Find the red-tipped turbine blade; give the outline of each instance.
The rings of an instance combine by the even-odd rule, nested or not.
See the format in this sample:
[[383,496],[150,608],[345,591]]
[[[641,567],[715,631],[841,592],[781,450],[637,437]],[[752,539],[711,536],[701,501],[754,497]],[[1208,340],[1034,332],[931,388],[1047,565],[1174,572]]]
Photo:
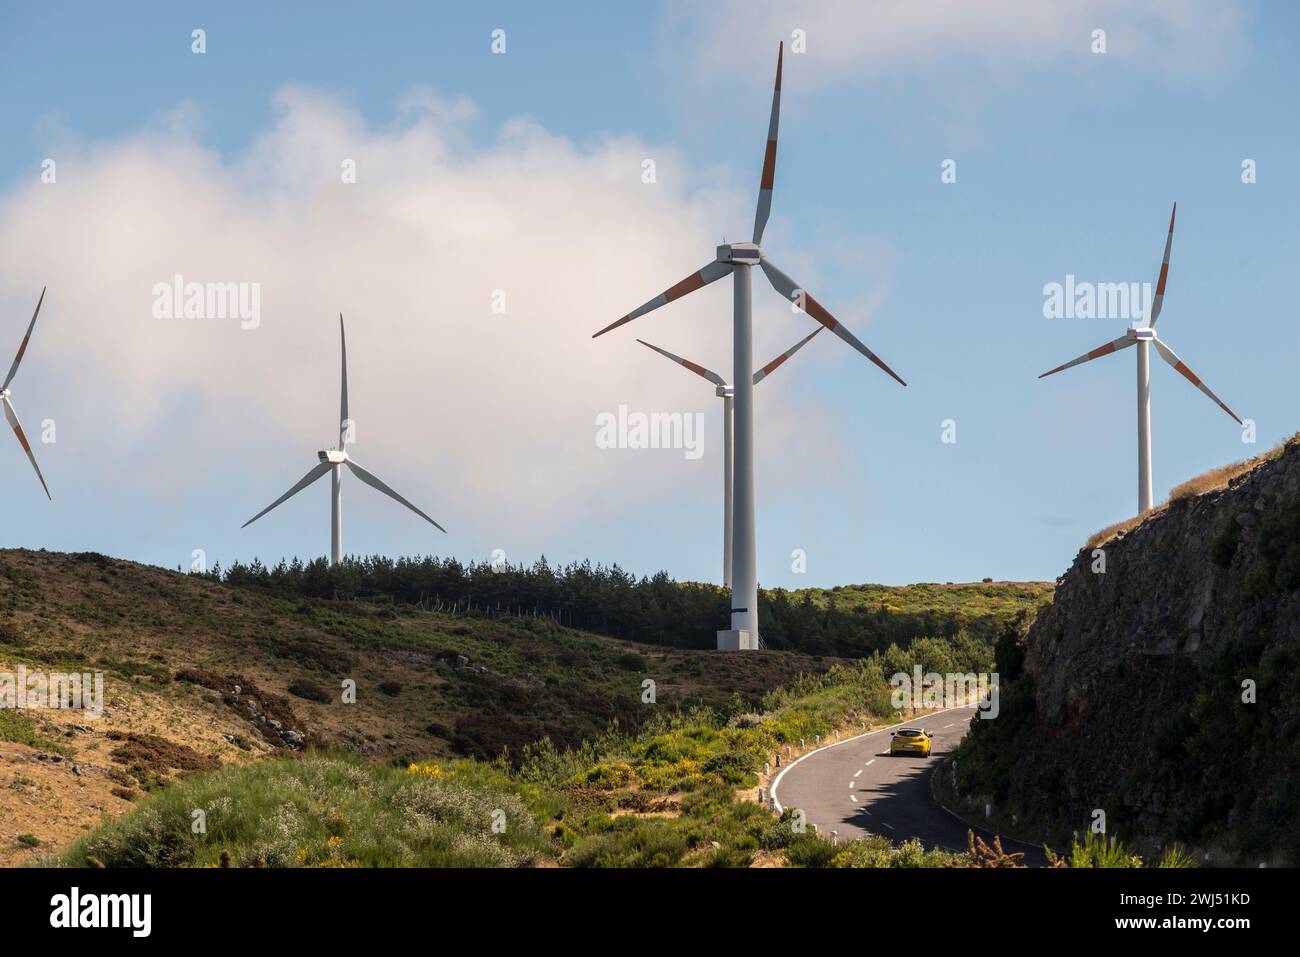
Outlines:
[[0,390],[7,388],[15,376],[29,342],[31,334],[47,288],[43,288],[41,294],[25,335],[10,369],[2,385],[0,385]]
[[25,452],[40,481],[48,499],[53,500],[37,463],[33,452],[14,409],[8,397],[4,396],[2,401],[6,419],[13,430],[21,446]]
[[824,327],[819,325],[816,329],[789,349],[754,373],[752,381],[755,386],[769,374],[779,367],[814,337],[822,331]]
[[1149,326],[1154,326],[1161,312],[1167,280],[1172,240],[1176,214],[1176,201],[1172,211],[1162,264],[1152,305]]
[[804,311],[875,364],[902,385],[906,387],[906,382],[900,377],[858,339],[806,290],[764,257],[759,262],[772,287],[788,300],[802,305]]
[[1040,379],[1064,370],[1115,352],[1135,344],[1137,340],[1124,335],[1083,355],[1038,376]]
[[1178,372],[1216,403],[1221,408],[1241,426],[1241,419],[1217,397],[1193,371],[1166,345],[1158,339],[1154,339],[1154,344],[1160,356]]
[[760,183],[760,189],[756,212],[753,240],[756,244],[760,243],[770,214],[775,173],[779,122],[783,52],[783,41],[778,47],[778,58],[768,133]]
[[703,287],[730,273],[732,268],[729,263],[719,262],[715,260],[671,287],[663,293],[591,336],[595,338],[620,326]]
[[726,386],[725,382],[720,375],[706,368],[638,338],[636,341],[660,354],[707,380],[719,386]]

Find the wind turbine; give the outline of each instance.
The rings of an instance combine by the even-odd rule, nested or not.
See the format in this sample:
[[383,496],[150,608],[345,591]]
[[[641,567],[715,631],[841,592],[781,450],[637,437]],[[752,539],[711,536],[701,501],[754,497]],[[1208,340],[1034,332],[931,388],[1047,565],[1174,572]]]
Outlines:
[[1149,326],[1127,328],[1125,334],[1073,360],[1040,375],[1039,379],[1132,346],[1137,345],[1138,485],[1139,515],[1150,510],[1153,504],[1151,456],[1149,345],[1153,345],[1161,358],[1211,399],[1240,425],[1241,421],[1180,358],[1172,349],[1156,336],[1155,325],[1161,312],[1167,280],[1176,213],[1176,203],[1174,203],[1156,290],[1152,304]]
[[341,468],[346,465],[357,478],[403,505],[445,533],[443,527],[352,459],[345,450],[351,425],[348,410],[346,347],[343,319],[340,313],[340,330],[342,361],[339,440],[337,449],[317,452],[320,462],[284,494],[240,527],[246,527],[329,472],[332,478],[331,515],[331,565],[338,565],[343,555],[341,520]]
[[0,387],[0,402],[3,406],[5,416],[32,465],[49,499],[53,500],[11,401],[9,386],[15,376],[26,351],[46,290],[43,288],[28,328],[9,371]]
[[773,288],[903,385],[907,384],[848,330],[829,311],[767,258],[760,244],[770,212],[775,170],[780,103],[783,43],[779,47],[772,105],[752,241],[719,245],[713,261],[594,335],[593,339],[730,274],[733,278],[734,464],[731,629],[718,632],[718,649],[758,649],[760,645],[758,632],[753,451],[751,267],[759,266]]
[[[638,342],[673,361],[690,371],[715,384],[717,396],[723,399],[724,421],[724,547],[723,552],[724,572],[723,579],[725,587],[731,588],[732,541],[733,527],[733,412],[734,390],[719,374],[638,338]],[[754,386],[792,356],[825,327],[818,326],[814,331],[752,375]]]

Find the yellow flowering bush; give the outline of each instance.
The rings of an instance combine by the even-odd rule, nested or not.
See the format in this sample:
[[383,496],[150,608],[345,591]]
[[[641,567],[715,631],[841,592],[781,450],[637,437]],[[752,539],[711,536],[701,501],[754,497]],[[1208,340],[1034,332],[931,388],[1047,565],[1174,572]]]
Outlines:
[[436,764],[428,763],[423,764],[413,763],[407,767],[408,773],[436,780],[444,777],[445,773],[441,767]]

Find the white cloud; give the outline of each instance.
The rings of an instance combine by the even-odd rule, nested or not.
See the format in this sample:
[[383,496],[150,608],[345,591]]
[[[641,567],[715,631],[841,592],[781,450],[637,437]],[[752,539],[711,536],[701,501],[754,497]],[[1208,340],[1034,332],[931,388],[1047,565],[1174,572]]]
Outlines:
[[[674,5],[669,35],[693,47],[698,70],[705,75],[751,76],[755,62],[767,64],[778,39],[789,41],[795,29],[806,31],[808,53],[800,62],[802,82],[828,84],[851,78],[914,75],[918,68],[938,83],[948,74],[943,67],[977,64],[985,76],[1020,75],[1024,68],[1087,60],[1094,28],[1107,31],[1107,57],[1154,68],[1171,77],[1186,79],[1215,73],[1239,54],[1248,17],[1242,3],[1211,0],[1155,0],[1138,4],[1127,0],[929,0],[905,3],[896,0],[722,0],[707,4],[683,2]],[[960,87],[952,95],[967,95]]]
[[[19,408],[39,417],[38,399],[59,412],[62,493],[74,498],[79,482],[113,483],[144,482],[158,508],[207,509],[214,481],[225,483],[213,523],[250,516],[315,463],[314,451],[333,442],[338,386],[337,315],[347,318],[351,411],[359,426],[354,456],[452,529],[526,528],[538,549],[549,531],[607,517],[626,506],[716,495],[719,423],[709,387],[634,344],[638,335],[727,373],[730,366],[730,291],[725,281],[597,342],[590,333],[710,260],[721,225],[752,217],[750,190],[702,189],[680,154],[625,138],[579,146],[523,118],[507,122],[485,143],[473,139],[474,105],[417,89],[403,100],[392,125],[370,129],[352,108],[318,91],[290,85],[277,93],[274,126],[236,156],[222,156],[197,139],[202,119],[185,103],[127,139],[58,148],[58,184],[21,183],[0,199],[0,287],[5,316],[22,316],[43,283],[51,290],[19,384]],[[595,447],[595,416],[622,403],[641,410],[708,412],[706,458],[685,468],[681,453],[608,452]],[[766,495],[797,478],[780,450],[796,438],[832,465],[837,455],[834,425],[774,376],[761,405]],[[192,281],[261,283],[261,327],[242,331],[237,320],[153,318],[151,289],[179,274]],[[810,323],[793,316],[765,288],[757,291],[756,361],[785,349]],[[838,350],[822,342],[799,357],[804,365],[833,361]],[[642,158],[658,160],[658,185],[640,182]],[[493,315],[489,306],[497,289],[506,293],[507,315]],[[339,181],[345,158],[357,163],[356,185]]]

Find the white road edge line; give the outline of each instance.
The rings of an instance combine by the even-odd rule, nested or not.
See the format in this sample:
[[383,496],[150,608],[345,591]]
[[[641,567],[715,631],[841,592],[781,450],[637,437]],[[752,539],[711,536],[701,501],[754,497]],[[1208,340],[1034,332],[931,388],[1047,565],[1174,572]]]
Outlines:
[[[894,725],[866,732],[810,751],[801,756],[793,762],[785,766],[772,782],[770,789],[770,795],[779,816],[784,810],[777,796],[780,781],[788,771],[807,758],[816,753],[846,744],[859,739],[907,725],[910,722],[901,722]],[[932,717],[955,710],[966,710],[977,707],[977,705],[963,705],[933,713],[923,717]]]

